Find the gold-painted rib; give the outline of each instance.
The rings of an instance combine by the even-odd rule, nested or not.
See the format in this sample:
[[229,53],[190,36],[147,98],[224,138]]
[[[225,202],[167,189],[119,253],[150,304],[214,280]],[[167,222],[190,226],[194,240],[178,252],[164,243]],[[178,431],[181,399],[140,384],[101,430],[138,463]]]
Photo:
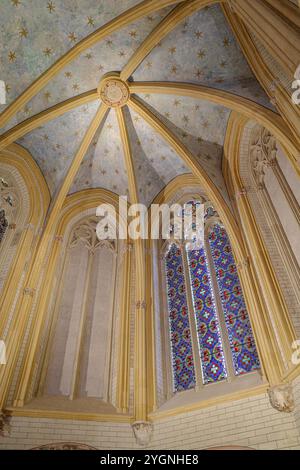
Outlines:
[[205,86],[179,82],[135,82],[130,85],[130,92],[138,94],[165,94],[190,97],[196,99],[203,99],[217,104],[222,105],[258,122],[270,130],[275,137],[282,143],[288,152],[288,156],[296,171],[300,174],[300,169],[297,160],[300,149],[300,143],[294,136],[280,115],[247,98],[241,97],[230,92],[216,89]]
[[218,189],[214,184],[193,154],[189,151],[176,135],[172,133],[168,127],[156,116],[151,112],[141,100],[132,96],[127,104],[136,112],[153,128],[162,136],[184,161],[194,175],[198,178],[211,201],[214,202],[219,211],[221,217],[225,223],[228,222],[228,226],[230,229],[232,239],[236,241],[236,246],[239,246],[241,242],[239,239],[239,229],[223,197]]
[[104,38],[108,35],[142,17],[175,3],[180,3],[185,0],[144,0],[139,4],[131,8],[95,31],[83,39],[64,55],[37,79],[10,105],[0,114],[0,129],[31,99],[61,70],[83,52]]
[[125,121],[124,112],[123,108],[117,108],[116,111],[119,127],[124,154],[126,168],[127,170],[128,181],[130,200],[132,204],[138,204],[138,193],[135,172],[130,143],[128,133],[127,127]]
[[133,54],[129,61],[125,66],[120,74],[120,78],[125,81],[129,78],[136,69],[156,45],[185,18],[198,10],[214,3],[219,3],[218,0],[188,0],[188,1],[175,7],[154,29]]
[[49,121],[58,117],[80,106],[88,103],[97,99],[98,95],[97,90],[89,91],[61,102],[23,121],[0,136],[0,151],[18,139]]
[[[135,282],[135,303],[136,307],[135,324],[135,337],[134,341],[135,359],[134,382],[134,413],[135,421],[146,421],[147,417],[147,381],[146,358],[146,326],[145,311],[146,307],[141,306],[145,303],[146,295],[146,286],[145,281],[146,277],[145,264],[145,247],[142,239],[134,239],[136,281]],[[138,204],[138,193],[133,159],[129,137],[124,114],[124,108],[119,108],[116,110],[123,147],[128,179],[130,200],[132,204]]]

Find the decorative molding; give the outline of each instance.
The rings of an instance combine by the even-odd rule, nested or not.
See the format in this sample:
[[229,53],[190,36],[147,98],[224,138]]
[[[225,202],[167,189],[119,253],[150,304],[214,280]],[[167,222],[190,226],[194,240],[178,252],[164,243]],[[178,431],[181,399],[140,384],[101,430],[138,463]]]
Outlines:
[[30,450],[61,450],[65,451],[76,450],[97,450],[97,449],[91,446],[85,444],[69,442],[62,442],[58,443],[48,444],[33,448]]
[[150,442],[153,431],[153,426],[151,422],[145,421],[137,421],[132,424],[132,427],[136,441],[140,446],[147,446]]
[[268,389],[268,393],[271,405],[278,411],[283,412],[291,412],[294,410],[295,406],[293,393],[293,389],[292,385],[288,383],[278,385],[274,386]]
[[126,423],[130,424],[132,420],[132,416],[123,414],[106,414],[82,412],[67,411],[63,411],[42,409],[34,409],[19,407],[7,407],[4,411],[12,417],[17,416],[21,417],[55,419],[63,419],[83,421],[107,422],[111,423],[115,422],[120,423]]

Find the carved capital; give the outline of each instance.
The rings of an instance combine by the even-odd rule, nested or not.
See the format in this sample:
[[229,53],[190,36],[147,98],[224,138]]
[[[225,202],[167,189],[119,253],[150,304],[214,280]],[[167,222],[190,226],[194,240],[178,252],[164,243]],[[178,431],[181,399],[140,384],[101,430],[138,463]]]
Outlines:
[[150,422],[142,421],[136,421],[136,422],[132,424],[133,431],[137,442],[140,446],[145,446],[149,444],[153,430],[153,426]]
[[136,308],[139,309],[145,310],[146,308],[146,301],[142,300],[144,301],[137,301],[136,304]]
[[269,399],[272,407],[278,411],[285,412],[293,412],[295,404],[294,403],[293,389],[291,384],[284,383],[284,384],[277,385],[272,387],[268,391]]
[[5,437],[9,437],[10,435],[10,423],[11,417],[6,414],[5,413],[0,411],[0,436]]

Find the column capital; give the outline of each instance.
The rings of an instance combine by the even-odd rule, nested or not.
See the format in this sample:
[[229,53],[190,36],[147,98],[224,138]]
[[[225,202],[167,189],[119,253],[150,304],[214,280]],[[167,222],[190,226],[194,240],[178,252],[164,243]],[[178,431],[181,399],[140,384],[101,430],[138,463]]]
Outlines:
[[281,412],[292,412],[295,406],[294,402],[293,389],[292,385],[289,383],[283,383],[278,385],[272,386],[268,391],[270,402],[273,408]]
[[146,446],[149,444],[153,430],[153,424],[147,421],[137,421],[132,424],[132,427],[136,441],[140,446]]

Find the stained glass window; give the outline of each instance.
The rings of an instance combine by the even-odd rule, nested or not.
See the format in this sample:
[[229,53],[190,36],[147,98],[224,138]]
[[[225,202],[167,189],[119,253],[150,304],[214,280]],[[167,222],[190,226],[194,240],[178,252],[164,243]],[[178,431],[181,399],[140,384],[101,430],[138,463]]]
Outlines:
[[199,250],[187,251],[190,273],[191,284],[197,329],[201,360],[202,375],[204,383],[215,382],[224,379],[227,375],[218,319],[216,313],[215,304],[205,250],[204,247]]
[[196,382],[195,375],[192,345],[186,290],[183,263],[182,251],[176,244],[172,244],[165,258],[165,262],[167,285],[169,319],[173,367],[174,389],[178,391],[186,390],[194,387]]
[[226,231],[220,224],[216,224],[210,231],[209,236],[209,243],[216,273],[218,286],[222,304],[231,350],[234,368],[236,375],[247,373],[259,368],[260,366],[252,330],[243,295],[229,239]]

